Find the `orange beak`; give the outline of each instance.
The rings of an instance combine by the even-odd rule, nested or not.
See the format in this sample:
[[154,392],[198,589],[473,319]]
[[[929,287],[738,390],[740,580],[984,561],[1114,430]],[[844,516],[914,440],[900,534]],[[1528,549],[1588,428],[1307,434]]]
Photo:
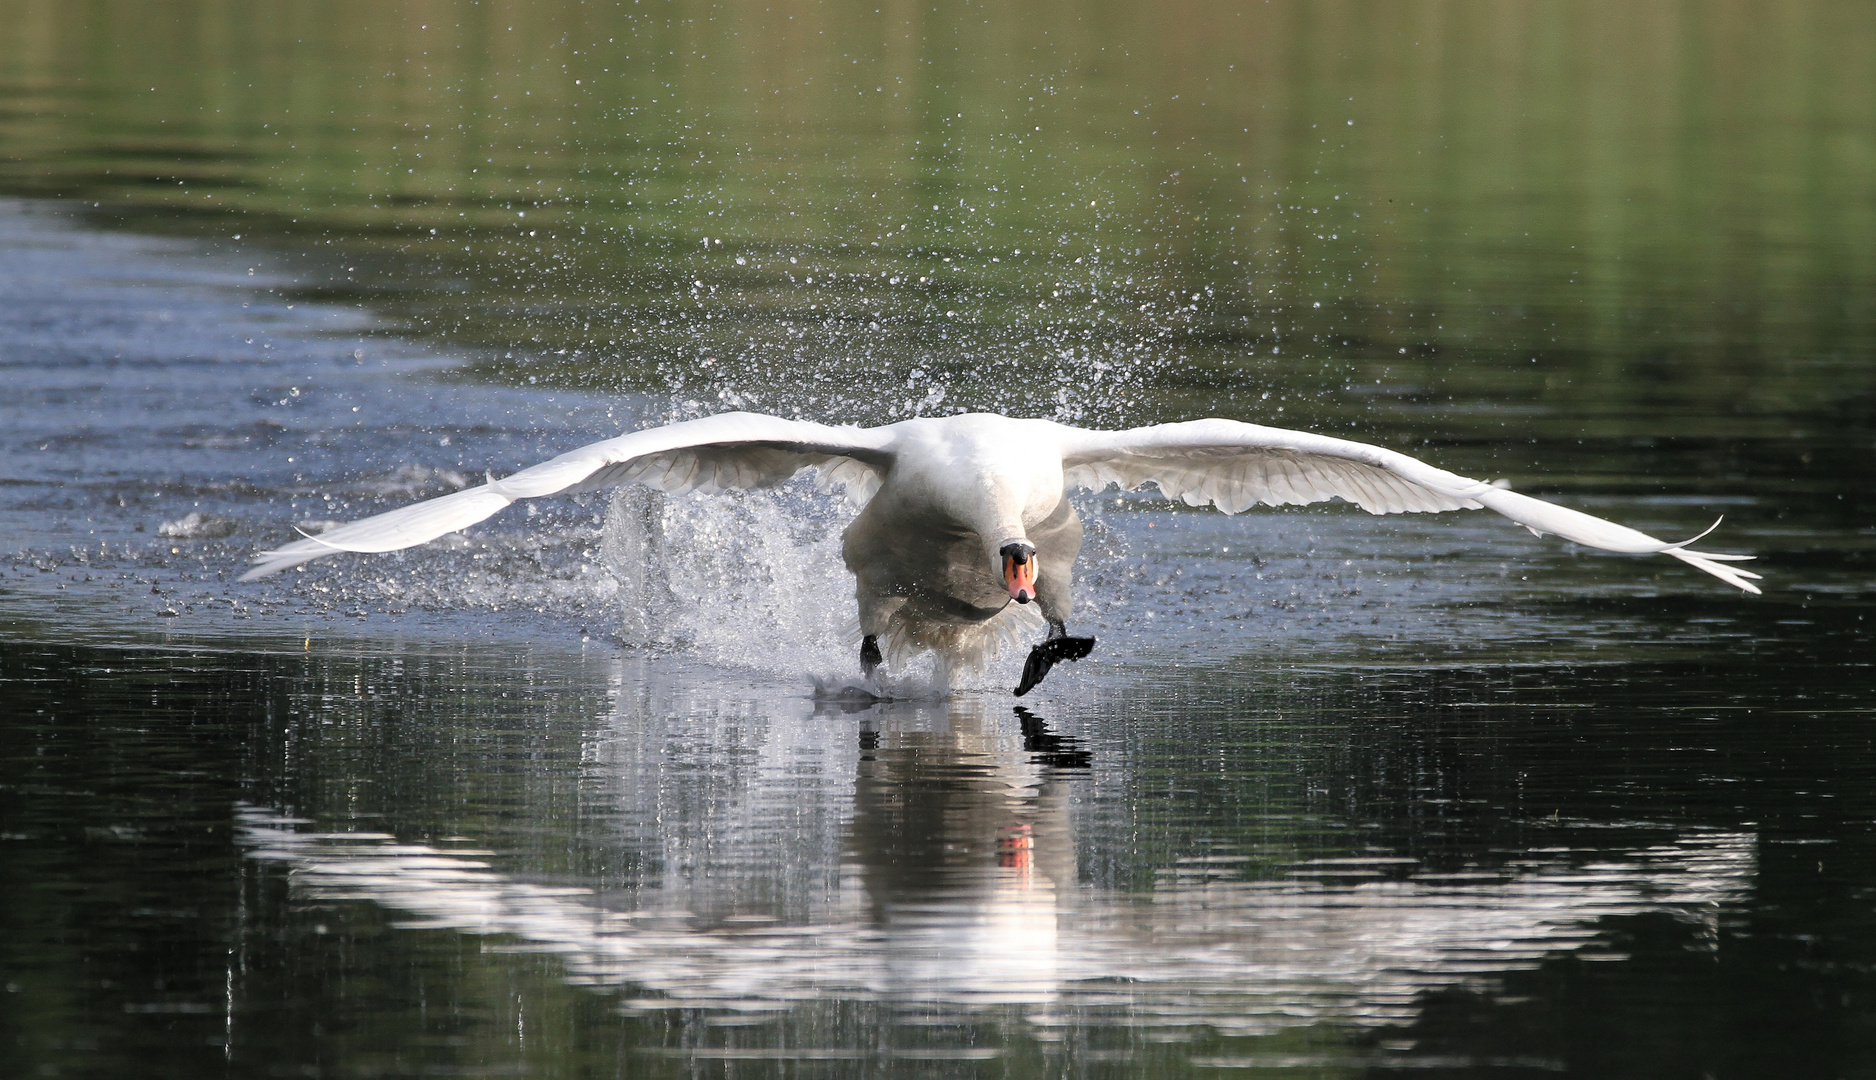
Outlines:
[[1033,556],[1011,554],[1004,557],[1004,573],[1010,597],[1020,604],[1026,604],[1037,598],[1035,582],[1036,561]]

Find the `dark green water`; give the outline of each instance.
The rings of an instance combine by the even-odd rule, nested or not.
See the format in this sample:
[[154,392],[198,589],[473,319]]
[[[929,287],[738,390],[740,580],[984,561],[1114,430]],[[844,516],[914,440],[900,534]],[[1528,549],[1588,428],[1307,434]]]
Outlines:
[[[18,1075],[1042,1076],[1289,1075],[1865,1076],[1876,1073],[1871,669],[1876,450],[1876,22],[1859,3],[1708,5],[1284,4],[1056,7],[533,3],[0,3],[0,193],[0,259],[0,1038]],[[1100,425],[1219,414],[1376,440],[1657,532],[1689,535],[1725,513],[1716,548],[1758,553],[1768,592],[1750,600],[1668,564],[1592,557],[1467,514],[1382,522],[1332,509],[1234,518],[1091,498],[1087,620],[1103,646],[1020,712],[1000,690],[856,711],[814,705],[801,671],[827,669],[850,603],[826,551],[829,510],[795,529],[789,500],[673,504],[692,607],[660,637],[620,607],[599,504],[493,524],[457,549],[327,563],[292,580],[235,585],[244,557],[300,521],[356,516],[640,422],[737,406],[867,423],[979,407]]]
[[4,730],[6,1036],[23,1075],[703,1074],[922,1071],[967,1075],[1210,1075],[1220,1065],[1333,1076],[1406,1069],[1499,1075],[1690,1076],[1860,1075],[1870,1068],[1873,769],[1868,707],[1860,694],[1827,689],[1867,656],[1866,639],[1844,653],[1656,664],[1564,671],[1469,670],[1271,674],[1212,668],[1078,693],[1036,718],[989,699],[842,714],[724,682],[534,651],[240,655],[11,646],[1,662],[12,714]]

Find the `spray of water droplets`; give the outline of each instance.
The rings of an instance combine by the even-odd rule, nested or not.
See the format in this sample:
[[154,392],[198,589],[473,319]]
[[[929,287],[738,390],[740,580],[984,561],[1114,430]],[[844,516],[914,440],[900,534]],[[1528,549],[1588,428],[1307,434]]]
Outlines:
[[634,486],[615,493],[607,514],[598,552],[614,586],[609,598],[617,605],[619,638],[630,648],[681,649],[709,662],[781,674],[809,673],[824,692],[918,697],[983,683],[983,662],[1001,654],[1016,635],[1034,630],[1040,621],[1023,610],[991,627],[982,653],[967,653],[949,667],[942,658],[888,646],[889,666],[875,681],[862,685],[854,679],[859,634],[853,582],[841,555],[841,530],[852,511],[848,502],[816,492],[806,479],[772,490],[669,497]]

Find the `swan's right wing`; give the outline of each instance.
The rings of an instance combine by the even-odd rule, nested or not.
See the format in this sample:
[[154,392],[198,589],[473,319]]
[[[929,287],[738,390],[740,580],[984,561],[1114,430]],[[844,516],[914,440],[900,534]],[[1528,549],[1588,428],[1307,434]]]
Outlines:
[[844,487],[857,502],[870,498],[889,462],[889,436],[879,430],[829,426],[749,413],[731,413],[644,430],[582,447],[499,480],[357,521],[258,555],[241,580],[249,580],[340,551],[385,552],[414,546],[480,522],[517,500],[638,483],[672,494],[772,487],[811,467],[820,470],[823,485]]
[[1235,515],[1260,502],[1270,505],[1305,504],[1340,498],[1375,514],[1490,508],[1538,534],[1555,534],[1592,547],[1627,553],[1669,555],[1752,594],[1761,591],[1749,581],[1759,576],[1729,564],[1751,556],[1693,551],[1687,546],[1701,537],[1679,543],[1666,542],[1623,525],[1452,473],[1393,450],[1337,438],[1222,419],[1207,419],[1110,432],[1063,428],[1063,462],[1067,483],[1099,490],[1112,482],[1127,491],[1151,482],[1167,496],[1194,506],[1209,504]]

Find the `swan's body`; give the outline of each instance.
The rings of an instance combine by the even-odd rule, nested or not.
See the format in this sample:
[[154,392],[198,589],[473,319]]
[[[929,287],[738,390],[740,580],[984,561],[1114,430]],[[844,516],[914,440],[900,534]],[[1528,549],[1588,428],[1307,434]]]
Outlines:
[[1749,556],[1696,552],[1614,523],[1435,468],[1404,454],[1347,440],[1214,418],[1107,433],[989,414],[916,419],[878,428],[837,427],[746,413],[733,413],[646,430],[589,445],[497,481],[349,524],[259,555],[243,581],[341,551],[382,552],[414,546],[481,521],[519,499],[638,483],[673,494],[774,486],[811,467],[862,507],[844,535],[843,558],[855,576],[862,634],[862,665],[868,674],[882,661],[881,640],[905,653],[933,649],[953,658],[970,653],[1009,604],[1035,602],[1051,631],[1032,653],[1018,694],[1028,691],[1056,661],[1085,656],[1093,639],[1066,637],[1065,623],[1072,611],[1072,572],[1083,530],[1067,494],[1074,487],[1134,489],[1150,481],[1169,497],[1235,514],[1256,504],[1305,504],[1339,497],[1375,514],[1489,508],[1527,527],[1607,550],[1671,556],[1753,594],[1755,575],[1729,564]]

